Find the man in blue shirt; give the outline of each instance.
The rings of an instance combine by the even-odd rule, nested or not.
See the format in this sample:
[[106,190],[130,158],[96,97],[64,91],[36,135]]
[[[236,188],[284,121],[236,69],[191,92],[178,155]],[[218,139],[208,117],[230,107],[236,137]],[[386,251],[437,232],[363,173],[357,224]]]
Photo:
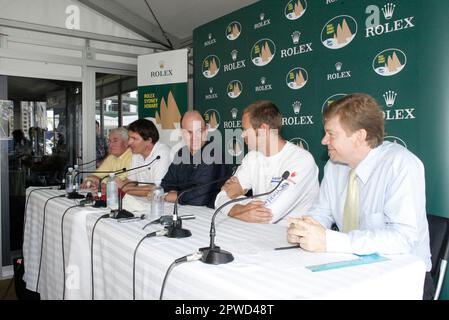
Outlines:
[[[207,141],[207,128],[204,120],[200,113],[196,111],[187,111],[183,116],[181,120],[181,125],[183,136],[186,146],[180,149],[175,156],[163,180],[161,185],[166,193],[165,200],[169,202],[175,202],[179,194],[183,191],[196,186],[204,185],[218,179],[225,177],[225,167],[220,156],[222,152],[217,152],[220,147],[213,142]],[[200,206],[207,206],[213,208],[216,195],[224,181],[187,192],[178,200],[179,204],[184,204]]]
[[[407,149],[398,144],[384,141],[384,120],[382,110],[373,98],[365,94],[352,94],[332,103],[323,113],[325,134],[321,143],[327,147],[330,159],[324,169],[324,177],[320,187],[319,197],[310,210],[310,215],[289,219],[288,242],[299,243],[303,249],[318,252],[340,252],[360,254],[378,253],[383,254],[412,254],[421,258],[426,265],[427,272],[431,270],[428,224],[426,214],[425,182],[424,167],[421,161]],[[335,231],[330,229],[334,222],[340,231]],[[428,272],[426,282],[432,280]]]

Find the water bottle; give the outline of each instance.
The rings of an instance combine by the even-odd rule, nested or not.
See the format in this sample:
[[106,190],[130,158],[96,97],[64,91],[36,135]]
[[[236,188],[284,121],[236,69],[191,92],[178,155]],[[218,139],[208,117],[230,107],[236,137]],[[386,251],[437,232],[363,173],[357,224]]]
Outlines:
[[71,167],[69,167],[67,172],[65,180],[66,190],[67,193],[71,193],[73,190],[73,168]]
[[110,172],[109,177],[107,184],[107,207],[108,207],[112,210],[117,210],[118,208],[118,192],[117,185],[115,181],[115,174]]
[[164,214],[164,191],[162,187],[160,186],[161,182],[162,181],[158,180],[156,181],[155,182],[155,187],[151,195],[151,210],[150,219],[152,220],[156,219],[160,217]]
[[78,191],[80,186],[80,175],[78,174],[79,170],[78,165],[74,165],[74,176],[75,178],[73,182],[73,187],[74,191]]

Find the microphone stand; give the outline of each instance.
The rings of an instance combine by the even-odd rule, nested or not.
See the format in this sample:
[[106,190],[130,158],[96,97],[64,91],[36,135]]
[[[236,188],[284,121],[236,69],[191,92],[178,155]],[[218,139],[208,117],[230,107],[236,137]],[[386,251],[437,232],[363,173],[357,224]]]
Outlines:
[[[106,201],[101,199],[102,195],[101,188],[102,182],[105,178],[110,177],[107,175],[100,179],[98,187],[98,193],[97,191],[98,198],[95,202],[93,206],[94,207],[98,208],[101,207],[106,207],[107,205]],[[122,169],[115,171],[106,171],[101,173],[109,173],[120,174],[124,172],[126,172],[126,168],[122,168]]]
[[[111,217],[115,219],[126,218],[134,217],[134,215],[130,212],[124,209],[122,209],[122,203],[123,199],[121,196],[119,199],[118,205],[119,205],[117,210],[111,210]],[[130,181],[124,184],[119,192],[120,195],[120,192],[123,194],[123,188],[127,185],[132,184],[136,184],[137,186],[138,182],[136,181]]]
[[99,159],[95,159],[88,162],[77,165],[80,167],[90,164],[97,161]]
[[281,180],[273,189],[268,192],[248,197],[240,198],[233,199],[227,202],[222,205],[215,211],[211,220],[210,239],[210,243],[209,247],[203,247],[198,250],[203,254],[200,260],[204,263],[217,265],[221,264],[225,264],[230,262],[234,260],[233,254],[220,248],[220,247],[215,245],[215,238],[216,234],[215,223],[215,219],[218,213],[225,207],[230,204],[248,199],[252,199],[268,195],[275,191],[279,187],[283,181],[287,179],[290,175],[289,171],[285,171],[282,176]]
[[179,199],[187,193],[197,188],[209,186],[229,179],[230,177],[218,179],[211,182],[190,188],[183,191],[178,195],[174,204],[172,219],[173,223],[165,229],[169,232],[164,236],[171,238],[182,238],[189,237],[192,235],[190,231],[182,228],[182,219],[179,218],[178,213],[178,205]]

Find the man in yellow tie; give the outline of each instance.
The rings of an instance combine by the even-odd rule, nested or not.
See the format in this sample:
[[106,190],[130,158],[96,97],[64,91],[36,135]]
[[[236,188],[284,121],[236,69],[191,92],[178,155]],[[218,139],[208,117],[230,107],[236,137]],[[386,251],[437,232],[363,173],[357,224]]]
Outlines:
[[[426,213],[425,182],[424,167],[421,161],[407,149],[399,144],[384,141],[384,120],[382,111],[378,104],[371,96],[364,94],[351,94],[331,104],[323,113],[325,134],[321,143],[327,147],[330,159],[325,166],[318,199],[309,211],[309,215],[289,219],[288,242],[297,243],[305,250],[317,252],[339,252],[361,254],[379,253],[384,254],[413,254],[419,257],[425,262],[427,271],[431,270],[429,235]],[[334,223],[340,231],[330,230]],[[426,282],[432,280],[427,272]]]

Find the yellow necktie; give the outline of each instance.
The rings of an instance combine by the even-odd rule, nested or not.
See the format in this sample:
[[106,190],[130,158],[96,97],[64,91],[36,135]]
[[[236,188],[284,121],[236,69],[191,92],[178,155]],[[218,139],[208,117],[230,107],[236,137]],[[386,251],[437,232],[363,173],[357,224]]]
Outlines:
[[349,176],[348,187],[346,200],[344,208],[343,227],[343,232],[347,233],[355,229],[358,229],[359,225],[358,213],[359,207],[359,193],[357,181],[357,176],[354,169],[351,169]]

